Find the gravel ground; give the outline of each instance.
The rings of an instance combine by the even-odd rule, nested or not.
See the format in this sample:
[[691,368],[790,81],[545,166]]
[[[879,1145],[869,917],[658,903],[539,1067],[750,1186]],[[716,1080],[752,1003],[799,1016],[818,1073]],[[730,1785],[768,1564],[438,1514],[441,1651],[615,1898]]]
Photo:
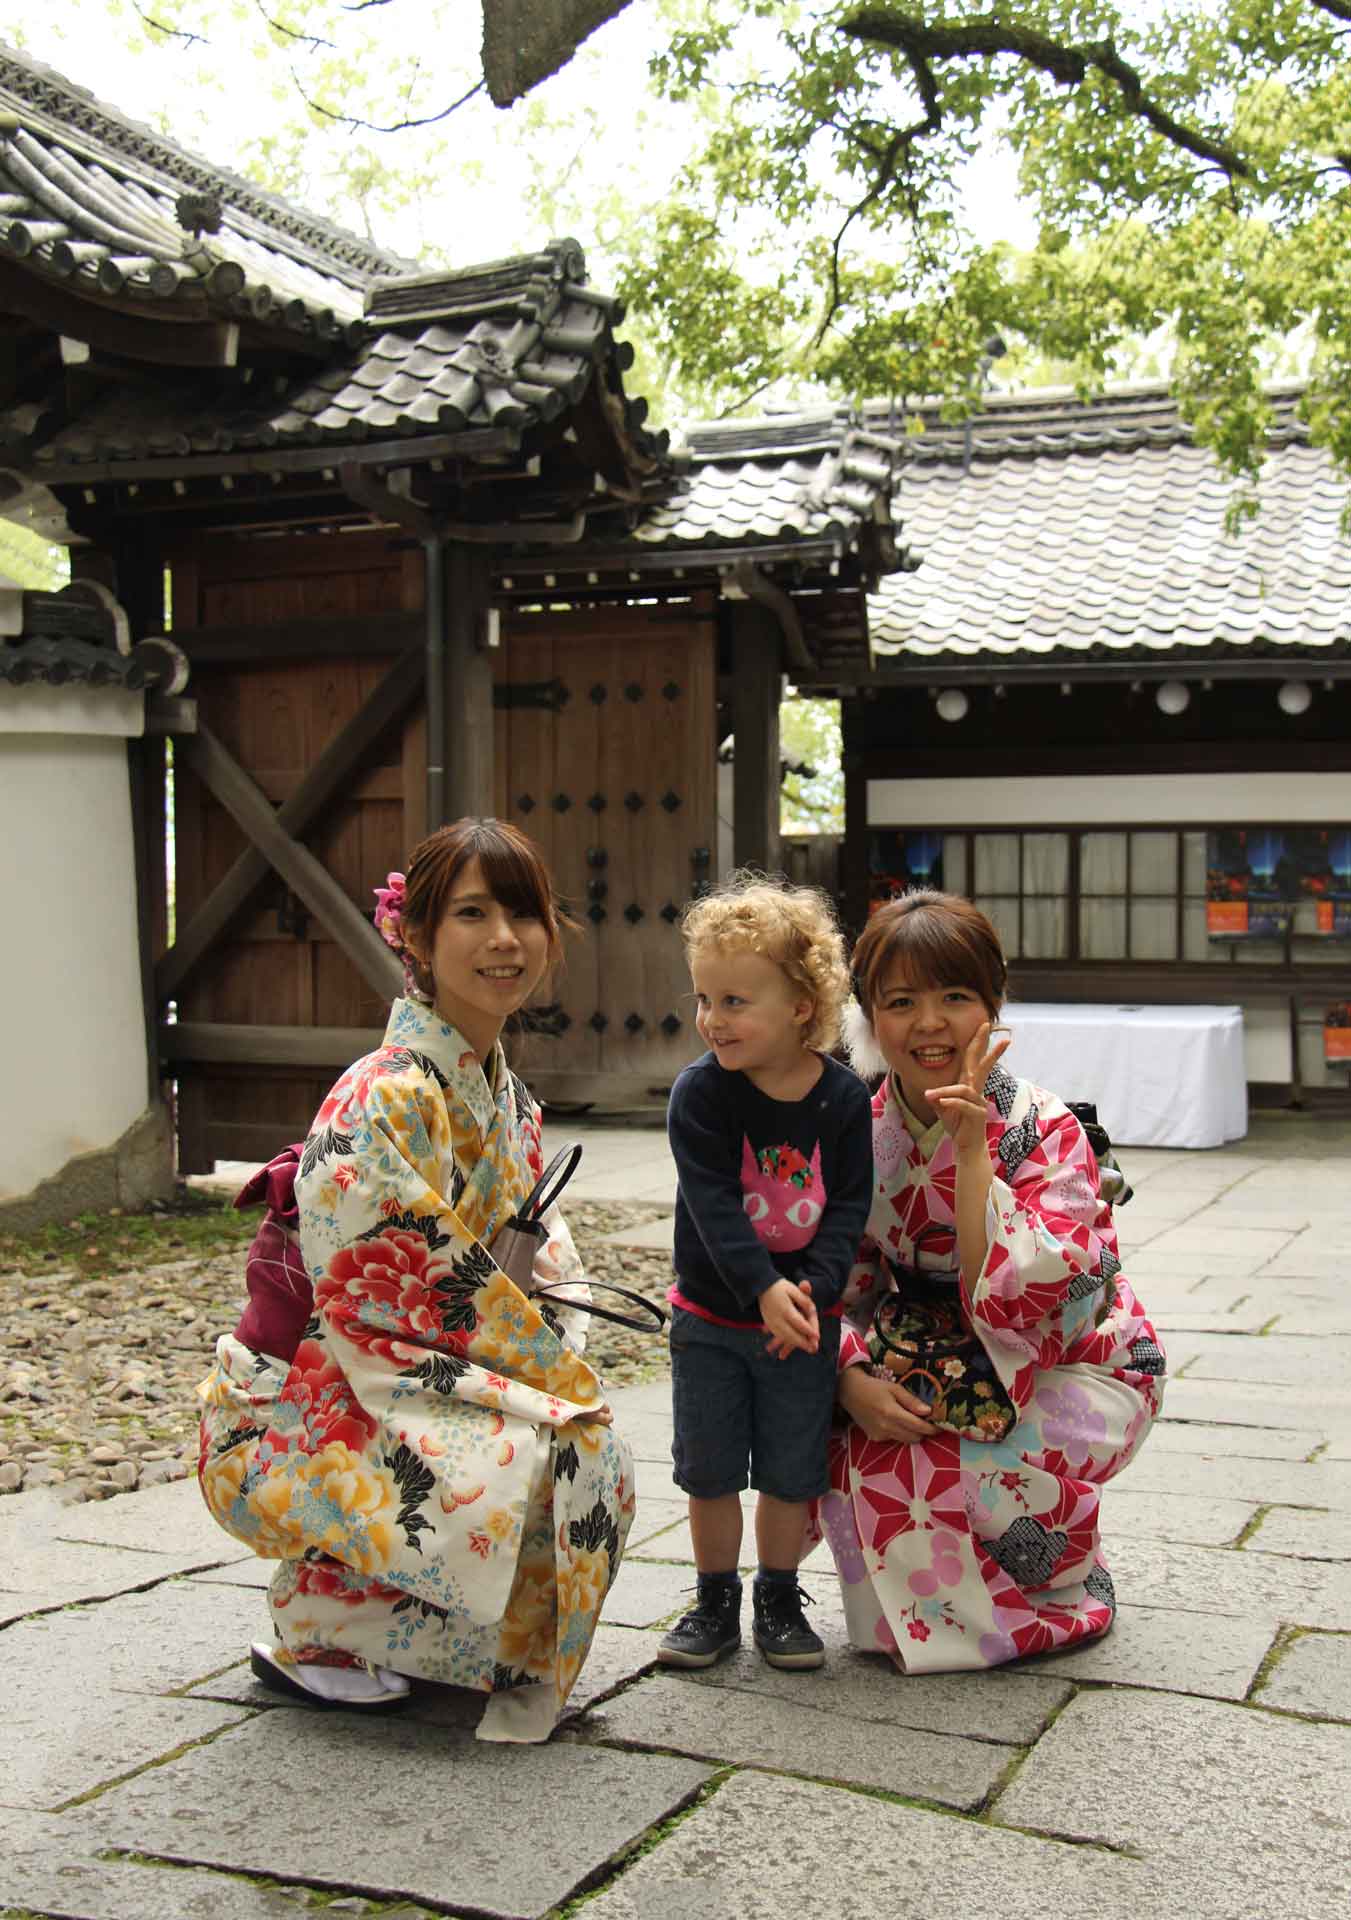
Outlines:
[[[89,1216],[31,1237],[0,1239],[0,1494],[58,1485],[71,1500],[100,1498],[186,1476],[195,1461],[195,1386],[208,1369],[217,1335],[233,1326],[243,1297],[243,1253],[259,1218],[186,1193],[178,1207],[150,1216]],[[602,1235],[660,1218],[660,1208],[578,1201],[566,1213],[588,1272],[662,1300],[669,1280],[668,1254],[599,1244]],[[588,1351],[605,1380],[618,1388],[665,1372],[668,1352],[660,1335],[633,1333],[596,1319]]]

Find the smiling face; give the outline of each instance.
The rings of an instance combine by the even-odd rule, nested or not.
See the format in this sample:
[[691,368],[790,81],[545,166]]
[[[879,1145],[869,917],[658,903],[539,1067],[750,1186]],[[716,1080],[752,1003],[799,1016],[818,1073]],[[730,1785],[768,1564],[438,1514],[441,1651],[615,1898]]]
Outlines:
[[996,1017],[975,989],[964,986],[922,986],[910,979],[910,969],[903,963],[893,963],[886,971],[872,1011],[872,1022],[878,1043],[897,1080],[903,1098],[914,1114],[927,1124],[937,1117],[928,1100],[929,1091],[953,1084],[961,1078],[966,1049],[982,1025]]
[[773,1083],[800,1063],[803,1055],[803,1034],[812,1017],[813,1001],[796,993],[782,968],[766,956],[749,951],[708,946],[696,950],[691,957],[691,974],[697,1002],[696,1023],[699,1034],[724,1069],[745,1072],[755,1084]]
[[436,1010],[463,1034],[480,1058],[485,1059],[508,1016],[519,1009],[543,978],[549,959],[549,936],[539,915],[520,906],[510,908],[492,896],[477,857],[464,864],[454,881],[428,952],[418,949],[418,957],[431,965]]

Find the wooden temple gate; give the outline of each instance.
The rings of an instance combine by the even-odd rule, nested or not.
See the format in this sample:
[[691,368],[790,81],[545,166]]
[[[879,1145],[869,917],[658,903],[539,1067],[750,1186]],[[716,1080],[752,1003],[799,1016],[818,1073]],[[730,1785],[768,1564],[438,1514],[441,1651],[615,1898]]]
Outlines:
[[[257,1159],[304,1132],[335,1071],[379,1038],[391,985],[387,955],[353,933],[372,891],[425,831],[426,721],[421,650],[423,558],[416,546],[375,531],[198,542],[172,560],[174,634],[192,662],[198,729],[177,742],[174,809],[175,943],[160,963],[159,997],[175,1001],[176,1020],[161,1027],[161,1050],[177,1067],[180,1165],[188,1173],[223,1159]],[[494,812],[517,823],[540,844],[580,930],[516,1049],[527,1072],[553,1100],[653,1105],[696,1047],[677,923],[682,904],[711,871],[715,828],[716,670],[712,595],[668,602],[505,612],[494,656]],[[285,871],[297,856],[276,838],[276,827],[302,846],[319,869]],[[275,818],[271,840],[261,806],[249,811],[248,782]]]

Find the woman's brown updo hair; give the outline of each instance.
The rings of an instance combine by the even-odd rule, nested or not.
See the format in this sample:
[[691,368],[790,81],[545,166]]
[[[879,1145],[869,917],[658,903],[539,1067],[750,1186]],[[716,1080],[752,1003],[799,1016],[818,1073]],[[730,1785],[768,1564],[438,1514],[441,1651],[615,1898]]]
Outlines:
[[908,985],[932,989],[962,986],[979,995],[992,1021],[997,1019],[1007,982],[1007,967],[997,933],[988,917],[964,897],[931,890],[910,890],[874,912],[854,949],[853,966],[856,996],[870,1020],[888,972],[898,963],[904,966]]
[[[403,928],[406,944],[420,954],[429,952],[458,877],[465,867],[477,858],[488,892],[511,912],[528,914],[538,919],[546,931],[550,964],[561,958],[563,933],[575,925],[560,906],[539,848],[514,825],[489,817],[465,817],[428,835],[414,849],[407,868]],[[428,966],[414,955],[414,969],[419,988],[430,994],[433,984]]]

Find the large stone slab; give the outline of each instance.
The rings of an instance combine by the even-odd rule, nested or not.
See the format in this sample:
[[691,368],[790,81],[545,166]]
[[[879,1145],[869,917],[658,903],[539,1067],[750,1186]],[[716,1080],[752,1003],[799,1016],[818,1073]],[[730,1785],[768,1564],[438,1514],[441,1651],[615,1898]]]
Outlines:
[[1258,1502],[1231,1498],[1209,1497],[1203,1492],[1162,1492],[1114,1483],[1103,1495],[1104,1509],[1116,1530],[1131,1530],[1135,1535],[1209,1546],[1229,1546],[1258,1511]]
[[1166,1388],[1163,1417],[1152,1428],[1144,1455],[1184,1455],[1220,1459],[1301,1462],[1322,1442],[1324,1435],[1287,1426],[1257,1427],[1226,1424],[1216,1418],[1188,1417],[1173,1414],[1173,1395],[1177,1382]]
[[1114,1508],[1120,1492],[1174,1494],[1296,1507],[1327,1508],[1351,1513],[1351,1472],[1345,1464],[1219,1457],[1209,1453],[1181,1454],[1158,1445],[1161,1429],[1157,1428],[1147,1444],[1113,1482],[1106,1498]]
[[1105,1546],[1119,1598],[1133,1604],[1214,1616],[1243,1617],[1337,1630],[1351,1630],[1351,1583],[1343,1565],[1313,1563],[1256,1552],[1219,1550],[1134,1538],[1116,1533],[1110,1526],[1104,1530]]
[[[99,1859],[82,1837],[80,1809],[56,1816],[0,1806],[0,1907],[61,1916],[63,1920],[192,1920],[302,1920],[313,1913],[306,1888],[270,1886],[196,1869],[167,1869],[118,1858]],[[415,1920],[416,1909],[403,1908],[398,1920]],[[362,1901],[356,1911],[370,1911]]]
[[716,1691],[739,1694],[749,1707],[757,1700],[771,1698],[870,1723],[1020,1746],[1034,1742],[1070,1696],[1072,1688],[1050,1665],[1042,1671],[1027,1665],[958,1674],[900,1675],[886,1655],[861,1652],[848,1646],[843,1618],[823,1623],[828,1662],[820,1677],[770,1668],[747,1638],[739,1652],[710,1669],[669,1676]]
[[0,1800],[11,1806],[55,1811],[79,1796],[159,1760],[183,1746],[241,1723],[240,1710],[208,1700],[152,1697],[108,1690],[91,1693],[86,1686],[63,1675],[27,1673],[6,1688],[6,1709],[0,1724]]
[[241,1559],[191,1575],[191,1584],[222,1584],[266,1591],[278,1563],[250,1554]]
[[1287,1389],[1309,1403],[1321,1422],[1329,1405],[1351,1406],[1351,1339],[1334,1337],[1312,1338],[1273,1333],[1258,1339],[1199,1335],[1189,1336],[1186,1384],[1198,1381],[1234,1382],[1278,1392]]
[[1106,1846],[1131,1847],[1167,1871],[1174,1884],[1174,1914],[1311,1916],[1346,1911],[1351,1895],[1351,1849],[1347,1845],[1351,1799],[1351,1727],[1311,1725],[1241,1706],[1134,1691],[1083,1694],[1066,1709],[992,1808],[996,1823]]
[[693,1566],[646,1559],[626,1554],[618,1575],[605,1601],[604,1617],[616,1625],[650,1628],[670,1621],[690,1606],[695,1577]]
[[[0,1565],[0,1606],[6,1593],[18,1593],[40,1606],[53,1607],[98,1600],[153,1585],[176,1574],[204,1568],[211,1562],[204,1554],[164,1554],[54,1540],[7,1539]],[[220,1560],[235,1556],[231,1544],[222,1533]],[[23,1610],[37,1610],[33,1604]]]
[[[1081,1920],[1088,1915],[1129,1915],[1135,1920],[1179,1920],[1162,1902],[1163,1890],[1147,1866],[1118,1856],[994,1829],[979,1823],[838,1789],[746,1771],[731,1778],[653,1848],[618,1872],[613,1882],[584,1908],[586,1920],[781,1920],[804,1913],[816,1920],[860,1920],[860,1916],[923,1915],[924,1920],[970,1920],[974,1911],[998,1913],[999,1920]],[[1211,1905],[1212,1920],[1228,1920]]]
[[287,1878],[389,1899],[401,1896],[510,1920],[533,1920],[566,1899],[583,1879],[689,1800],[708,1777],[708,1767],[680,1757],[615,1752],[556,1739],[539,1747],[479,1743],[459,1729],[417,1723],[405,1715],[373,1717],[301,1710],[264,1713],[221,1739],[118,1787],[88,1807],[89,1830],[99,1842],[175,1861]]
[[237,1558],[241,1548],[210,1517],[194,1477],[101,1502],[86,1502],[64,1509],[54,1531],[58,1539],[169,1555],[196,1565]]
[[1304,1393],[1294,1387],[1265,1389],[1231,1381],[1187,1378],[1169,1380],[1165,1392],[1166,1419],[1210,1422],[1248,1427],[1284,1428],[1312,1435],[1307,1446],[1312,1447],[1344,1411],[1351,1412],[1351,1397]]
[[1285,1652],[1255,1696],[1262,1705],[1281,1708],[1321,1718],[1351,1722],[1351,1641],[1341,1635],[1311,1633],[1300,1636]]
[[1310,1511],[1288,1507],[1274,1507],[1265,1513],[1259,1526],[1245,1543],[1243,1550],[1322,1561],[1351,1561],[1351,1513]]
[[0,1721],[0,1747],[16,1714],[29,1724],[40,1726],[45,1712],[53,1729],[61,1728],[80,1702],[110,1691],[165,1694],[187,1687],[244,1656],[258,1625],[252,1595],[225,1586],[208,1587],[185,1581],[167,1582],[148,1591],[120,1596],[93,1608],[69,1608],[24,1621],[8,1630],[2,1644],[6,1671],[25,1675],[19,1698]]
[[1165,1229],[1148,1242],[1150,1254],[1179,1254],[1186,1264],[1198,1264],[1202,1255],[1209,1271],[1217,1271],[1214,1263],[1217,1256],[1256,1260],[1263,1265],[1289,1246],[1296,1236],[1288,1230],[1262,1228],[1245,1220],[1240,1224],[1216,1224],[1221,1209],[1209,1208],[1205,1225],[1194,1218]]
[[1121,1604],[1111,1635],[1078,1650],[1050,1655],[1026,1670],[1053,1673],[1058,1681],[1103,1683],[1241,1701],[1246,1695],[1278,1631],[1274,1617],[1216,1615],[1136,1604],[1130,1598]]
[[1011,1749],[986,1741],[907,1730],[902,1739],[884,1722],[852,1716],[836,1709],[827,1671],[798,1675],[798,1699],[690,1684],[688,1678],[656,1675],[592,1710],[579,1737],[668,1749],[725,1764],[758,1766],[913,1796],[970,1811],[982,1804],[1011,1757]]
[[602,1243],[636,1247],[670,1252],[673,1248],[674,1234],[674,1216],[672,1212],[644,1225],[621,1229],[603,1236]]

